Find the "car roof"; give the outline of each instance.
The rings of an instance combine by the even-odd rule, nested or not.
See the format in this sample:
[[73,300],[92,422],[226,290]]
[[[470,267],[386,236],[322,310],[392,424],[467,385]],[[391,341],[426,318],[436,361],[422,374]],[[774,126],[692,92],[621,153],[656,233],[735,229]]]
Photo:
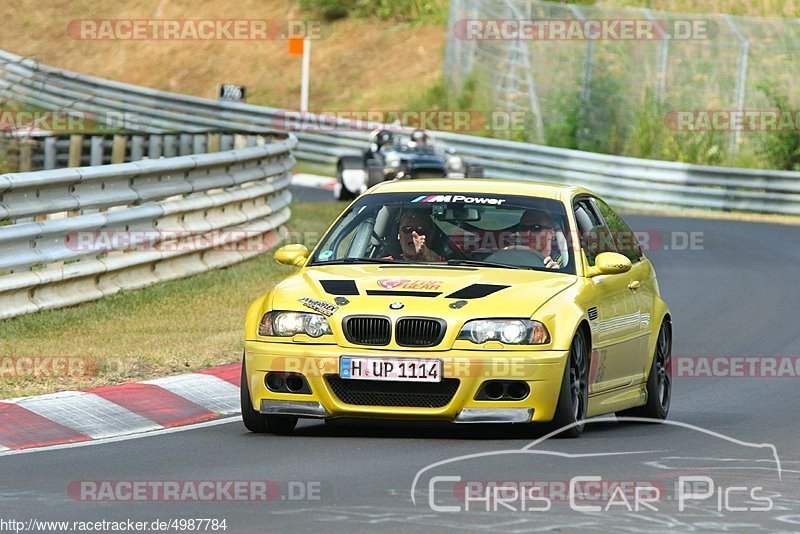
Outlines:
[[507,195],[518,195],[554,199],[563,201],[579,193],[594,194],[589,191],[580,187],[562,184],[532,181],[522,181],[498,179],[409,179],[383,182],[370,189],[366,194],[385,193],[453,193]]

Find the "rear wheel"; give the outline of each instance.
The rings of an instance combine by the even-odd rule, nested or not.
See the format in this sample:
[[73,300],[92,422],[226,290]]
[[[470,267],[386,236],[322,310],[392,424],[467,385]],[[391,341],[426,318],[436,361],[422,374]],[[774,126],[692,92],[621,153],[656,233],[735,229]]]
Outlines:
[[343,176],[343,166],[341,162],[337,166],[337,186],[335,189],[335,198],[338,200],[351,200],[355,198],[355,194],[348,189],[347,188],[344,183]]
[[647,401],[645,405],[617,413],[617,415],[622,416],[647,418],[653,420],[652,422],[660,422],[667,418],[671,400],[672,379],[671,366],[672,332],[669,320],[665,319],[660,328],[657,340],[653,360],[646,385]]
[[243,357],[242,366],[240,390],[241,412],[243,423],[248,430],[255,433],[273,433],[283,435],[290,434],[294,429],[297,423],[297,417],[285,416],[266,416],[253,409],[246,374],[244,358]]
[[562,383],[555,415],[551,425],[553,431],[568,427],[557,435],[557,437],[572,438],[580,437],[586,425],[582,422],[586,417],[588,406],[588,353],[586,340],[582,329],[577,330],[570,347],[568,359],[562,379]]

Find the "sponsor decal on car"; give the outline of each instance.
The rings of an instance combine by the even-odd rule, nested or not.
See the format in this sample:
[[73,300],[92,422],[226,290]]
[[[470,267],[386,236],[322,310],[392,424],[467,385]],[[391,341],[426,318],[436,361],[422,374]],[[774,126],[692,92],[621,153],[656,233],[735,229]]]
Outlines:
[[321,314],[329,317],[339,309],[339,307],[335,305],[330,303],[309,298],[302,298],[297,300],[307,307]]
[[377,281],[378,285],[383,288],[390,290],[394,289],[415,290],[438,290],[441,286],[443,282],[442,281],[420,280],[396,279],[382,279]]
[[460,203],[477,204],[500,205],[504,203],[506,199],[501,199],[489,197],[479,197],[460,195],[443,195],[423,195],[411,200],[415,203],[419,202],[426,203]]

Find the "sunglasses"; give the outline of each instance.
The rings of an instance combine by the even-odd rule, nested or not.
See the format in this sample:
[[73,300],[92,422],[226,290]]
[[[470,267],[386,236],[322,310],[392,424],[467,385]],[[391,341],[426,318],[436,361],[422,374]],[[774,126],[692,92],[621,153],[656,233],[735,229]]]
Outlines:
[[400,226],[400,231],[404,233],[410,233],[415,230],[418,234],[423,234],[428,233],[428,227],[423,226],[402,225],[404,226]]
[[533,224],[531,225],[520,225],[520,230],[539,232],[545,230],[552,230],[553,228],[552,226],[537,224]]

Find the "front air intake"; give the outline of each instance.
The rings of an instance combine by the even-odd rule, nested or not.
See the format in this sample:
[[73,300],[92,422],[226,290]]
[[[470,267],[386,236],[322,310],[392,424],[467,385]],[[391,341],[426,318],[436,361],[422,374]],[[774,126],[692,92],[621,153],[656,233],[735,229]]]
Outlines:
[[406,317],[398,320],[396,326],[395,338],[398,345],[412,347],[431,347],[439,344],[444,336],[446,325],[445,321],[436,318],[414,317]]
[[355,344],[377,346],[386,345],[390,342],[391,336],[391,325],[388,317],[378,316],[349,316],[344,319],[342,323],[344,335],[349,342]]

